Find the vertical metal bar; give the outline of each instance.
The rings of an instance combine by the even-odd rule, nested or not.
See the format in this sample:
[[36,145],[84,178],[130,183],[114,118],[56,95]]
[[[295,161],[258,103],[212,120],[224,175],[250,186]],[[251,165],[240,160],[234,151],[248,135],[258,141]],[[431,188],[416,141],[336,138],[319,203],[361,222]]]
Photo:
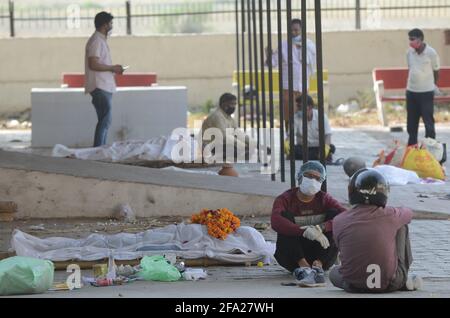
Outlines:
[[[323,78],[323,62],[322,39],[322,29],[321,6],[321,0],[315,0],[315,21],[316,43],[316,54],[317,74],[318,104],[319,126],[319,140],[320,160],[322,164],[326,167],[325,155],[325,145],[324,122],[324,101]],[[326,192],[327,190],[327,186],[326,179],[322,186],[322,190]]]
[[283,105],[284,101],[283,90],[283,75],[282,66],[283,62],[282,49],[282,17],[281,13],[282,9],[281,0],[277,0],[277,31],[278,53],[278,61],[279,83],[279,102],[280,124],[280,167],[281,181],[285,183],[285,158],[284,135],[284,109]]
[[247,0],[247,4],[248,36],[248,48],[249,54],[248,52],[249,58],[249,73],[250,89],[248,93],[249,93],[250,104],[251,120],[252,135],[253,137],[254,119],[254,109],[253,88],[253,71],[252,50],[252,37],[251,32],[252,34],[251,15],[251,9],[250,0]]
[[355,28],[358,30],[362,29],[361,28],[361,5],[360,0],[355,0],[355,24],[356,24]]
[[10,35],[11,37],[15,37],[15,29],[14,12],[14,2],[11,0],[9,2],[9,8],[10,26]]
[[[267,57],[268,71],[269,106],[270,128],[270,137],[271,159],[271,180],[274,181],[276,180],[275,164],[275,156],[274,133],[274,113],[273,90],[273,77],[272,62],[272,58],[269,54]],[[271,18],[271,0],[266,0],[266,4],[267,36],[267,44],[268,52],[272,52],[272,41]]]
[[308,143],[308,133],[307,98],[308,93],[307,62],[307,13],[306,0],[302,0],[301,5],[301,11],[302,31],[301,38],[302,44],[301,48],[302,58],[302,96],[301,94],[302,102],[302,137],[303,163],[307,162],[309,158]]
[[131,5],[130,1],[126,1],[126,21],[127,35],[131,35],[132,34],[131,21]]
[[241,88],[240,67],[240,56],[239,51],[240,53],[239,34],[239,0],[235,0],[235,15],[236,37],[236,59],[237,81],[237,99],[238,103],[237,110],[237,115],[238,120],[237,122],[239,128],[241,125],[240,114],[241,116],[241,96],[240,92]]
[[245,62],[245,0],[241,0],[241,28],[242,56],[242,86],[243,114],[244,120],[243,118],[244,130],[245,132],[247,128],[247,117],[246,119],[247,114],[246,112],[247,106],[245,98],[246,75]]
[[254,57],[254,67],[255,73],[254,71],[255,77],[255,101],[256,111],[257,145],[257,150],[258,162],[260,162],[260,111],[259,86],[259,82],[258,49],[257,37],[256,10],[256,0],[252,0],[252,19],[253,27]]
[[295,165],[294,142],[294,127],[293,123],[294,115],[294,110],[293,79],[293,62],[292,41],[292,37],[291,26],[292,22],[291,11],[291,0],[286,0],[286,4],[288,35],[287,47],[288,59],[288,72],[289,94],[289,126],[288,124],[289,132],[290,156],[290,170],[291,184],[291,188],[295,188],[296,184],[295,175]]
[[263,155],[264,159],[263,161],[265,165],[267,162],[267,147],[266,122],[267,118],[266,113],[266,102],[265,77],[264,44],[264,30],[263,26],[264,22],[263,15],[263,1],[259,0],[259,34],[260,56],[261,92],[261,110],[262,114],[263,140]]

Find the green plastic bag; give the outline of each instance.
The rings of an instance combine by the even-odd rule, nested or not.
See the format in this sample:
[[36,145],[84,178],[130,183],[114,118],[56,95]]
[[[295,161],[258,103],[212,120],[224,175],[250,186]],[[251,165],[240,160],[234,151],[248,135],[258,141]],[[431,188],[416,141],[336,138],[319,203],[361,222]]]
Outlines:
[[52,287],[54,275],[54,264],[50,261],[28,257],[14,256],[0,261],[0,295],[4,296],[7,295],[43,293]]
[[170,264],[164,257],[159,255],[153,256],[146,256],[140,261],[141,271],[137,274],[145,280],[156,281],[163,281],[167,282],[174,281],[178,281],[181,277],[181,275],[177,268]]

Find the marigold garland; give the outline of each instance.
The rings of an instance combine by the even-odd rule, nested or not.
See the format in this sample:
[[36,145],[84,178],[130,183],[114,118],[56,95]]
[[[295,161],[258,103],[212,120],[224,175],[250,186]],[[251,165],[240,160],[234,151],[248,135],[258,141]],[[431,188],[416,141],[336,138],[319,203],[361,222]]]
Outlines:
[[240,222],[239,218],[234,215],[231,211],[226,208],[222,208],[217,210],[213,210],[203,209],[200,213],[191,215],[191,219],[192,223],[202,224],[207,226],[208,232],[209,235],[218,239],[225,240],[228,234],[232,233],[240,226]]

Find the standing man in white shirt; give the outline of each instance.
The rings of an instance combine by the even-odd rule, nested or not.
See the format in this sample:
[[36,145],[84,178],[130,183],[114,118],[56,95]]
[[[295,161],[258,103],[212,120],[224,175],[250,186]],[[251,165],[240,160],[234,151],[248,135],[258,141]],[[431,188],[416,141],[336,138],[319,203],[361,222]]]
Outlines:
[[436,91],[438,91],[437,84],[439,77],[440,64],[439,57],[435,50],[424,41],[424,34],[422,30],[418,29],[414,29],[409,32],[410,47],[407,53],[407,59],[409,71],[406,96],[407,102],[407,129],[409,136],[408,145],[415,145],[418,141],[418,132],[420,117],[422,117],[425,127],[425,137],[435,139],[436,137],[434,115],[434,96]]
[[[302,24],[300,19],[292,19],[291,24],[292,46],[293,81],[294,99],[295,101],[302,93],[302,44],[303,42],[301,36],[302,29],[301,26]],[[288,43],[286,39],[282,43],[282,74],[283,88],[279,88],[283,90],[283,106],[286,131],[287,133],[289,130],[289,92],[288,69]],[[306,38],[307,52],[307,86],[309,90],[309,78],[315,73],[316,65],[316,45],[310,40]],[[271,58],[273,67],[278,67],[278,49],[270,53],[266,48],[267,58]],[[267,59],[265,64],[268,64]]]
[[112,115],[111,105],[112,95],[116,90],[116,85],[114,75],[123,73],[124,69],[121,65],[113,65],[109,47],[107,43],[107,39],[113,27],[113,16],[109,13],[102,11],[95,16],[95,26],[96,30],[87,43],[85,51],[85,93],[92,95],[92,104],[94,105],[98,118],[98,122],[95,130],[94,147],[102,146],[106,143],[108,131],[111,123]]

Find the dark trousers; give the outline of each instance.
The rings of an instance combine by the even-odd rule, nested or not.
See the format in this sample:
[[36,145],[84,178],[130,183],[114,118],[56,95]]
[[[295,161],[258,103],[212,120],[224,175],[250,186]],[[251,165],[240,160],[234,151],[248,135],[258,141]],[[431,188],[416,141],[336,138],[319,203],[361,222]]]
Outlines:
[[[308,160],[320,160],[320,152],[319,147],[308,147]],[[303,160],[303,149],[302,145],[295,145],[294,151],[295,155],[295,160]],[[336,148],[332,143],[330,146],[330,151],[326,159],[326,162],[332,162],[332,156],[335,152]]]
[[[328,270],[336,261],[338,250],[332,236],[332,232],[324,233],[324,234],[328,239],[330,243],[330,247],[326,249],[323,249],[320,243],[316,241],[312,241],[301,236],[288,236],[280,234],[277,235],[275,258],[279,265],[291,272],[292,272],[299,267],[298,263],[301,259],[305,258],[310,265],[316,260],[320,260],[322,262],[324,270]],[[288,212],[283,212],[283,216],[295,224],[294,216]],[[330,210],[327,214],[327,220],[334,218],[337,213],[335,210]]]
[[418,93],[408,91],[406,92],[407,108],[407,129],[409,136],[408,145],[414,145],[418,143],[418,131],[420,118],[422,117],[425,127],[425,137],[435,139],[436,137],[435,129],[434,112],[434,92],[430,92]]
[[339,271],[340,266],[335,266],[330,272],[329,278],[333,285],[346,291],[352,293],[384,293],[402,290],[406,290],[406,283],[408,276],[408,272],[413,260],[409,236],[409,229],[407,224],[398,230],[396,237],[396,248],[398,259],[397,271],[386,289],[382,290],[356,288],[345,282]]
[[94,143],[93,147],[98,147],[106,144],[107,140],[108,130],[111,124],[112,116],[111,104],[112,98],[112,93],[97,88],[90,93],[92,97],[92,103],[94,106],[97,114],[98,122],[96,126],[95,132]]

